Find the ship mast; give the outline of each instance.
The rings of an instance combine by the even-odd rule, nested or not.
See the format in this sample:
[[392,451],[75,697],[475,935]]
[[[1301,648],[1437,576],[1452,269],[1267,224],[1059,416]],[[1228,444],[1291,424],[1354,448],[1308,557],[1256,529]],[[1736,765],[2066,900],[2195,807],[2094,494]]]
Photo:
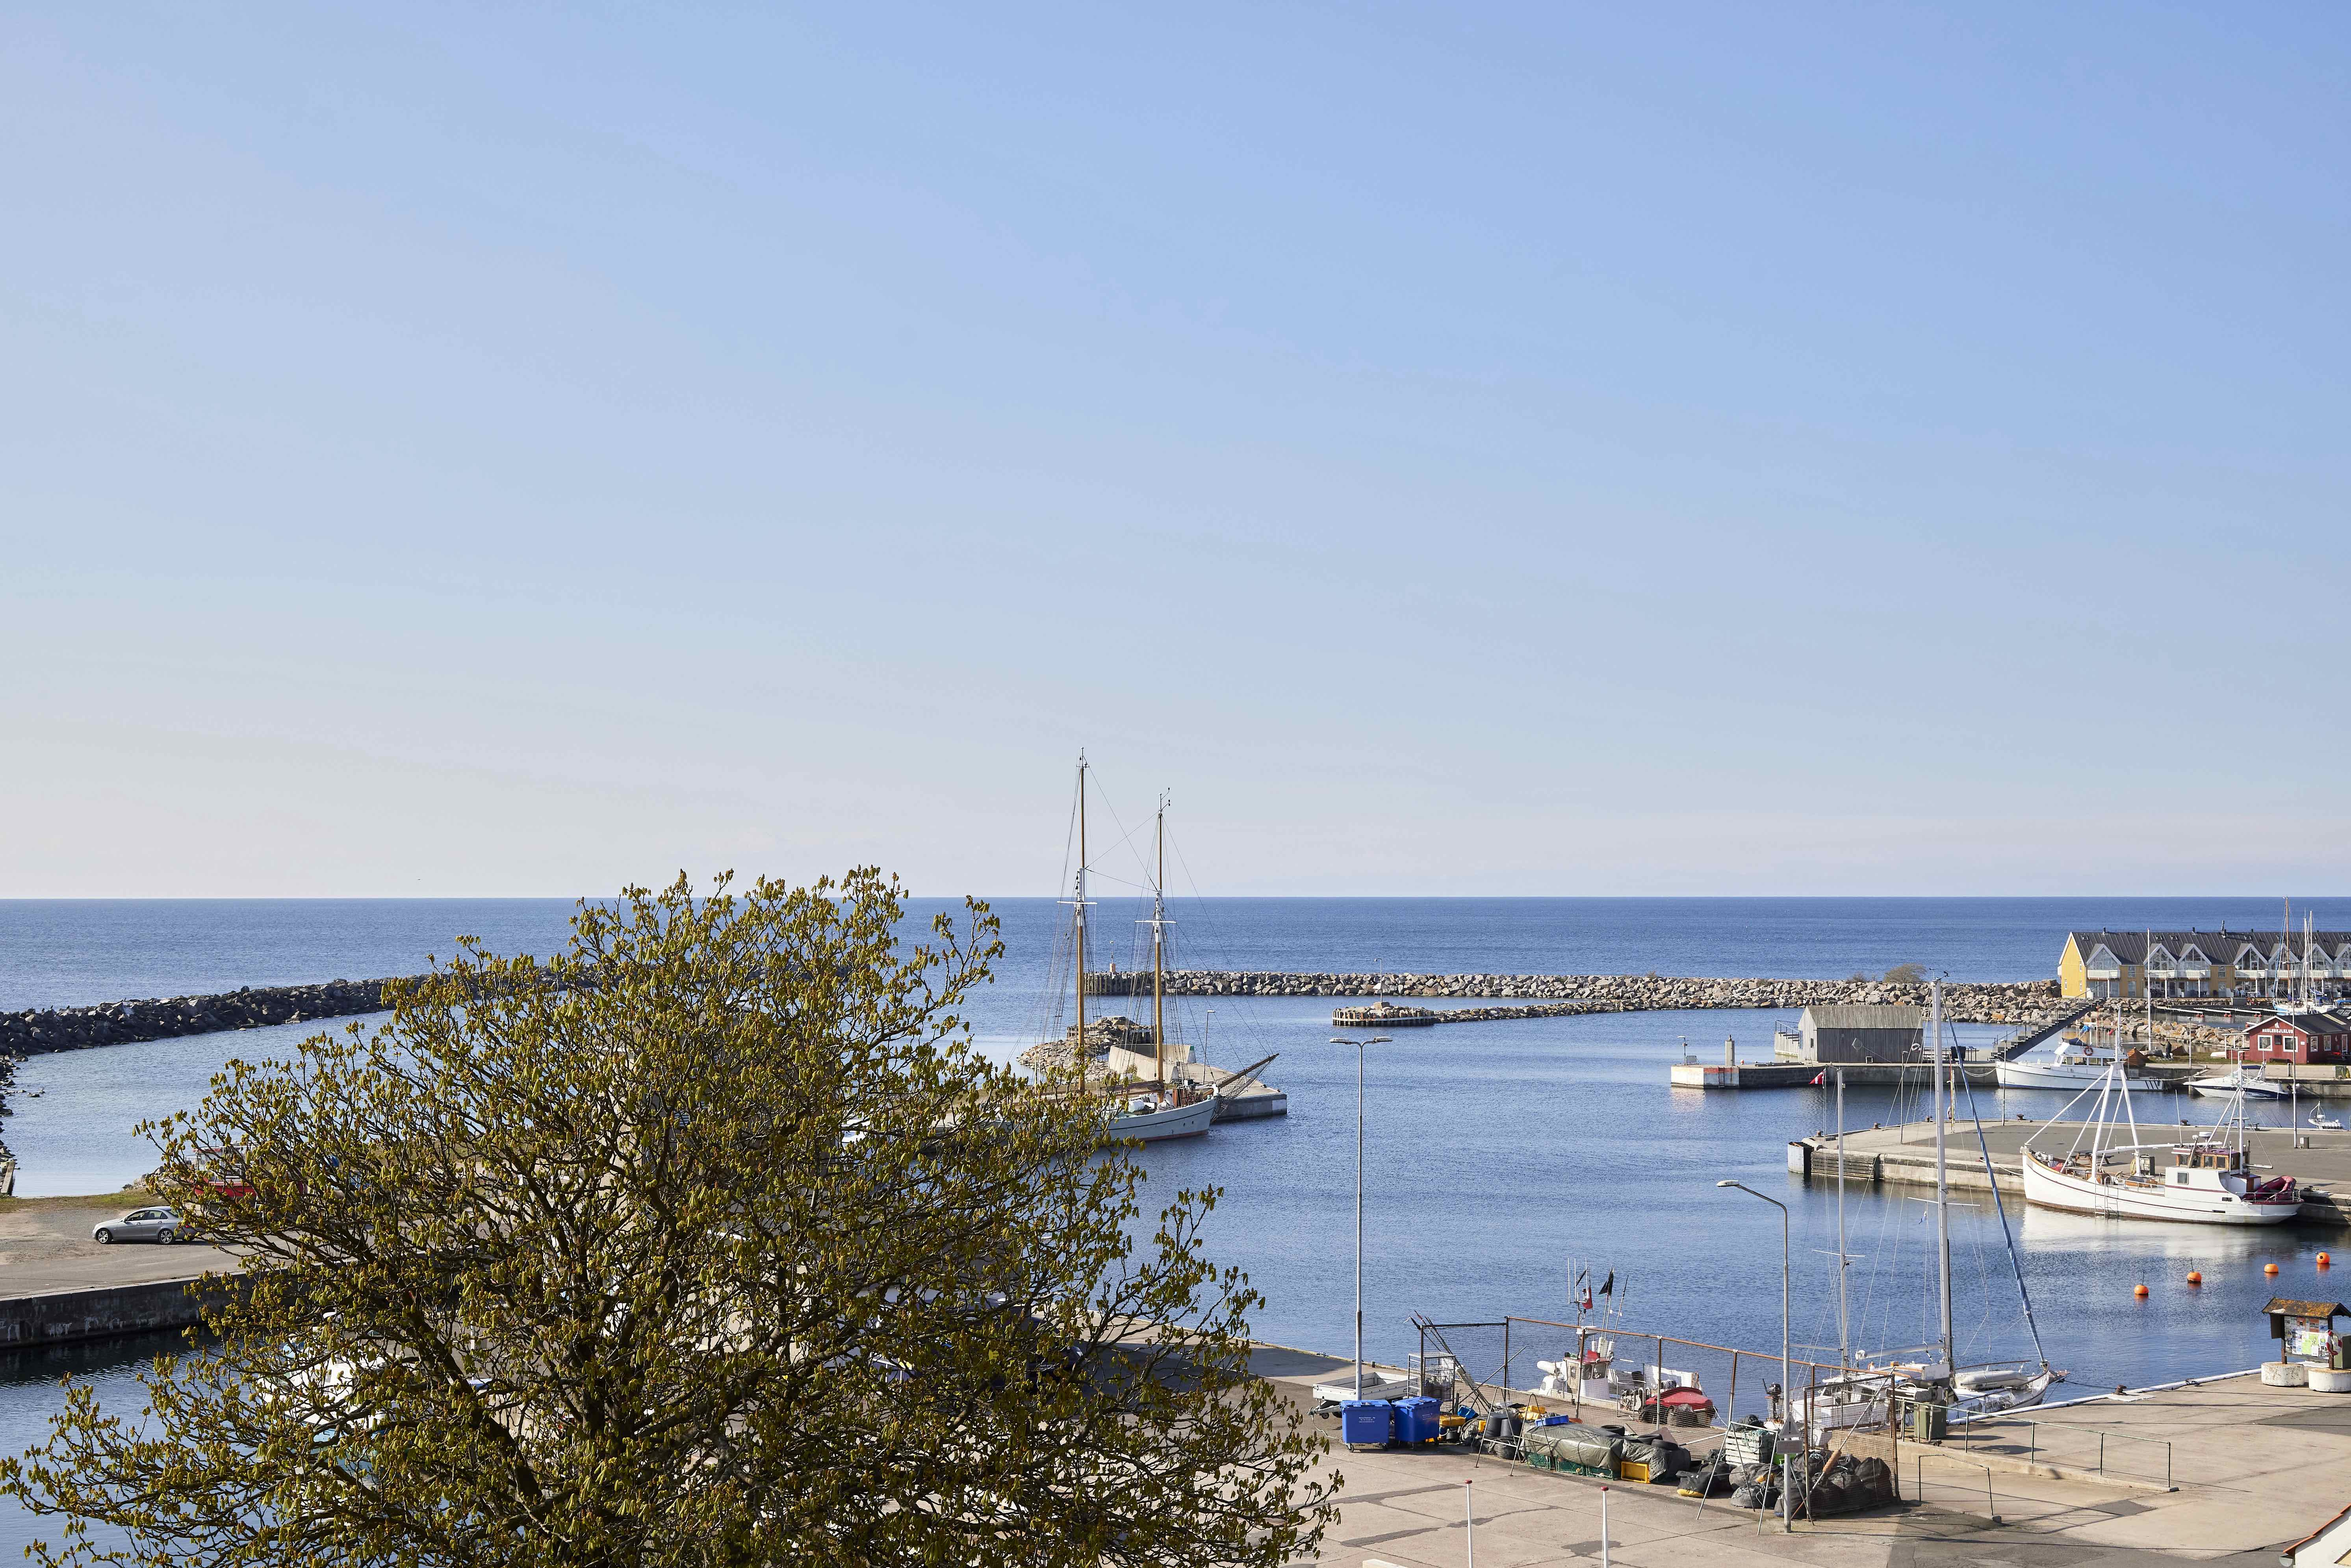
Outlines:
[[1085,1009],[1085,882],[1086,862],[1085,798],[1087,764],[1081,750],[1078,767],[1078,827],[1079,847],[1074,904],[1075,925],[1075,971],[1077,1047],[1081,1076],[1088,1058]]
[[1165,1081],[1164,1024],[1164,901],[1165,868],[1164,821],[1166,800],[1163,794],[1155,818],[1155,839],[1156,867],[1152,929],[1153,971],[1153,1030],[1155,1051],[1155,1082],[1164,1088]]
[[1929,1028],[1933,1040],[1932,1057],[1935,1085],[1937,1223],[1939,1268],[1939,1320],[1944,1376],[1949,1377],[1955,1367],[1951,1274],[1946,1148],[1945,1062],[1941,1028],[1941,992],[1939,977],[1930,982]]

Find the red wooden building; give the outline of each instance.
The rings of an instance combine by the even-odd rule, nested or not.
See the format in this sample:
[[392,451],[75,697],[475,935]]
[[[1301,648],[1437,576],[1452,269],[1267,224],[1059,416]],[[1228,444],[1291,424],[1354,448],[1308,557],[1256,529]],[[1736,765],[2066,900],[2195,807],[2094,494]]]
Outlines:
[[2291,1014],[2273,1014],[2248,1027],[2244,1032],[2248,1061],[2342,1062],[2351,1060],[2351,1020],[2330,1012],[2314,1011]]

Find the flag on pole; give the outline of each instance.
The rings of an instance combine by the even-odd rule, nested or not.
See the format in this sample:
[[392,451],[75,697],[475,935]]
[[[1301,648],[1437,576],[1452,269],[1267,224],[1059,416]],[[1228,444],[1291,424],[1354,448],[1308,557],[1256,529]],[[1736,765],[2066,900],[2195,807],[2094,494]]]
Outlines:
[[1817,1074],[1813,1080],[1810,1081],[1810,1086],[1822,1086],[1825,1079],[1825,1068],[1821,1072]]

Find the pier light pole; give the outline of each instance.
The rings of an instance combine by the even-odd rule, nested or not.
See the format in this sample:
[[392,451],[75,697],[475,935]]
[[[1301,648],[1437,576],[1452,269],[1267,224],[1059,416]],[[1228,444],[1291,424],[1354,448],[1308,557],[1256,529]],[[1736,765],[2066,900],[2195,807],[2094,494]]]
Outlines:
[[1356,1250],[1353,1360],[1354,1364],[1354,1396],[1358,1402],[1363,1398],[1364,1358],[1364,1048],[1372,1043],[1388,1043],[1388,1037],[1374,1036],[1363,1040],[1333,1036],[1331,1043],[1351,1044],[1358,1049],[1358,1111],[1355,1204],[1355,1230]]
[[[1717,1182],[1719,1187],[1737,1188],[1780,1208],[1782,1218],[1783,1249],[1782,1380],[1781,1385],[1782,1434],[1784,1438],[1792,1405],[1792,1387],[1790,1373],[1791,1356],[1790,1308],[1792,1274],[1790,1265],[1789,1235],[1789,1211],[1786,1205],[1735,1180],[1724,1179]],[[1792,1530],[1787,1489],[1783,1484],[1782,1500],[1783,1532]]]

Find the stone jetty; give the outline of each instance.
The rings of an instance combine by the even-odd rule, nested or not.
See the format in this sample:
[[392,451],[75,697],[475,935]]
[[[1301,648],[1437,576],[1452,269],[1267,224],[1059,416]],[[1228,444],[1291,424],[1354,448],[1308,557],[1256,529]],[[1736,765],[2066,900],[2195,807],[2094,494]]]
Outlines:
[[394,977],[354,981],[342,979],[299,986],[244,988],[231,993],[124,1000],[78,1007],[0,1014],[0,1051],[23,1056],[382,1011],[384,987],[397,983]]
[[[1738,1009],[1796,1009],[1810,1005],[1927,1003],[1926,985],[1860,979],[1840,981],[1759,978],[1705,978],[1655,976],[1266,972],[1177,969],[1164,977],[1167,994],[1196,996],[1459,998],[1521,1003],[1582,1003],[1581,1012]],[[1957,982],[1944,986],[1945,1016],[1960,1023],[2014,1023],[2043,1017],[2059,999],[2056,980],[2008,983]],[[1089,976],[1089,992],[1106,995],[1131,994],[1138,982],[1122,974]]]

